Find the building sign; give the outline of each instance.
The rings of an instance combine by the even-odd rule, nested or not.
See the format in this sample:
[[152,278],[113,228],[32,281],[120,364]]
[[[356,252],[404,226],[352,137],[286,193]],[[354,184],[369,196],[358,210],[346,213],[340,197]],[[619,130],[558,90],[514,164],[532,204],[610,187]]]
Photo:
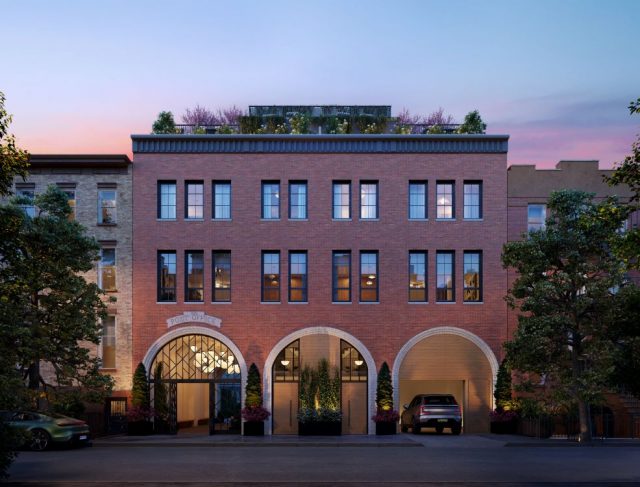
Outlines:
[[202,323],[220,328],[221,326],[221,320],[216,317],[207,315],[205,312],[189,311],[177,316],[167,319],[167,323],[168,327],[170,327],[185,323]]

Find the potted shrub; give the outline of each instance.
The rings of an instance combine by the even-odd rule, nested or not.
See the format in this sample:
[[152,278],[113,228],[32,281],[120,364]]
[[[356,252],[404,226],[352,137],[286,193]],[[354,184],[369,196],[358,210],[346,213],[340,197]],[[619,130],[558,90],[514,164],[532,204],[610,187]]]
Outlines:
[[519,415],[515,410],[496,409],[496,410],[490,412],[490,432],[496,434],[516,434],[517,430]]
[[244,421],[244,436],[264,436],[264,421],[269,418],[270,412],[263,407],[262,389],[259,371],[255,363],[252,363],[249,369],[247,377],[247,382],[245,390],[245,407],[241,410],[241,415]]
[[150,406],[150,395],[149,384],[147,377],[146,369],[142,363],[139,363],[134,373],[132,389],[132,407],[127,412],[127,431],[129,435],[144,435],[151,434],[153,430],[151,420],[153,416],[153,412]]
[[378,373],[376,395],[376,414],[372,416],[372,420],[376,423],[376,435],[390,435],[396,433],[397,425],[399,418],[399,412],[393,409],[393,388],[389,368],[387,363],[384,361]]
[[543,403],[533,398],[521,398],[521,408],[520,431],[522,435],[540,438],[547,438],[552,435],[554,425],[551,417],[548,413]]
[[300,409],[298,415],[299,435],[341,435],[342,429],[342,413],[340,409],[340,387],[341,383],[338,368],[331,371],[327,360],[323,359],[319,361],[317,369],[311,369],[308,365],[302,370],[300,379],[299,396]]

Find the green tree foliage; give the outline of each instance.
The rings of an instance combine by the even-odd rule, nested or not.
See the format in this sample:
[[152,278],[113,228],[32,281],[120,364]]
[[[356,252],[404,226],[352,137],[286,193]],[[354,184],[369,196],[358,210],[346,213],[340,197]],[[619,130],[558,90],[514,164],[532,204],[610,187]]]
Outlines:
[[620,311],[620,294],[614,291],[624,285],[625,264],[610,251],[620,235],[617,231],[626,214],[612,201],[596,205],[588,193],[566,190],[553,193],[548,202],[550,215],[543,230],[532,232],[521,241],[506,243],[502,256],[503,266],[515,269],[518,275],[507,297],[509,304],[520,309],[518,327],[511,340],[505,344],[509,366],[519,371],[545,377],[559,397],[577,402],[580,419],[580,437],[584,442],[591,439],[588,404],[599,400],[603,392],[608,390],[619,352],[619,339],[622,331],[615,317]]
[[263,401],[262,396],[262,389],[259,371],[255,363],[252,363],[249,369],[247,377],[247,382],[245,390],[245,407],[255,407],[262,406]]
[[393,389],[390,371],[387,363],[384,361],[378,373],[376,395],[376,404],[378,410],[388,411],[393,409]]
[[161,111],[158,115],[157,120],[153,123],[152,128],[152,134],[176,134],[176,127],[173,115],[171,111]]
[[132,405],[139,408],[149,409],[150,405],[150,396],[149,383],[147,377],[147,372],[144,364],[140,362],[135,370],[132,383]]
[[497,410],[503,410],[508,407],[512,400],[512,384],[511,371],[505,359],[504,361],[503,359],[498,370],[496,384],[494,394],[495,404]]
[[483,121],[478,110],[475,110],[468,113],[465,117],[463,122],[458,129],[458,133],[463,134],[484,134],[486,130],[486,125]]
[[[636,211],[640,211],[640,135],[633,143],[631,149],[631,154],[625,157],[623,161],[617,165],[615,170],[611,177],[604,177],[608,184],[612,186],[617,185],[627,185],[630,189],[632,193],[632,197],[626,206],[629,213]],[[640,269],[640,228],[629,228],[616,250],[617,250],[631,268]],[[629,108],[630,114],[636,114],[640,115],[640,97],[638,100],[630,103]]]
[[9,194],[15,177],[20,177],[24,180],[27,174],[28,166],[28,152],[16,147],[14,135],[8,133],[9,127],[12,121],[12,116],[8,114],[5,108],[5,95],[0,90],[0,196],[5,196]]
[[162,420],[167,420],[169,411],[168,404],[168,397],[166,384],[162,380],[164,372],[163,371],[163,362],[158,362],[154,371],[154,409],[156,417]]

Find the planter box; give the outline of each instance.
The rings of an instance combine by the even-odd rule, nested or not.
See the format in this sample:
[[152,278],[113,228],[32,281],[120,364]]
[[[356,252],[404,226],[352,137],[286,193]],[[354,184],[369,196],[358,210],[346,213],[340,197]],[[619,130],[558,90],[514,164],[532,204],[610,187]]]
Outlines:
[[244,436],[264,436],[264,421],[249,421],[244,423]]
[[396,434],[397,430],[397,422],[376,422],[376,435],[391,435]]
[[333,422],[318,421],[314,422],[305,422],[307,423],[298,422],[298,434],[302,436],[337,436],[341,435],[342,429],[342,425],[341,421]]
[[491,433],[496,434],[516,434],[518,429],[518,425],[517,420],[513,420],[509,421],[498,421],[490,423],[490,429]]
[[153,424],[148,421],[136,421],[132,422],[128,422],[127,427],[127,434],[131,436],[136,436],[151,435],[153,432]]

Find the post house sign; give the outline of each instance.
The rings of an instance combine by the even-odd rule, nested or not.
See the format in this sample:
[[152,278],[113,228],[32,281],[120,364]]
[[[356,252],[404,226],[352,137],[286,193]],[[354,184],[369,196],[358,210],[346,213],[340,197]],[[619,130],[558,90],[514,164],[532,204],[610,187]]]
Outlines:
[[185,323],[201,323],[220,328],[221,326],[221,319],[213,316],[208,315],[204,312],[193,311],[189,311],[177,316],[167,319],[167,324],[168,328]]

